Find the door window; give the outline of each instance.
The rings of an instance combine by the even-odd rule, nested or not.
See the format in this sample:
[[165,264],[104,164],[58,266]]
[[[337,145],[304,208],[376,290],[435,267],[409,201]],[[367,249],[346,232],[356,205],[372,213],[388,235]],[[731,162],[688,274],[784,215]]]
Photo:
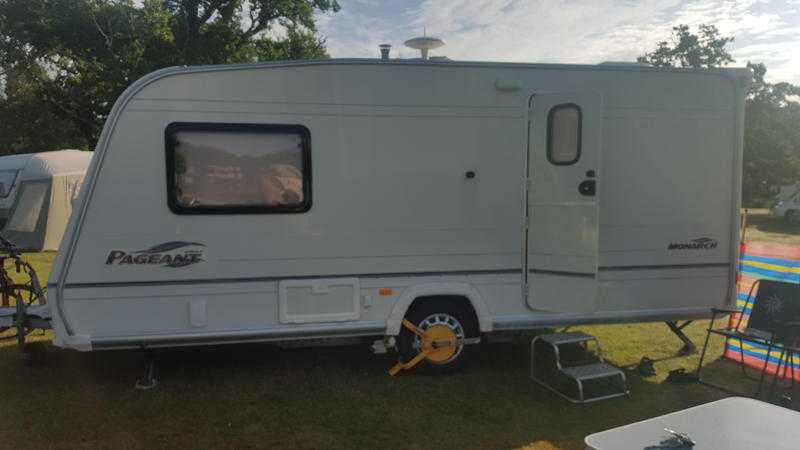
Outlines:
[[581,151],[581,139],[582,113],[580,107],[574,104],[560,104],[551,108],[548,114],[547,149],[547,157],[549,162],[556,165],[571,165],[578,161]]

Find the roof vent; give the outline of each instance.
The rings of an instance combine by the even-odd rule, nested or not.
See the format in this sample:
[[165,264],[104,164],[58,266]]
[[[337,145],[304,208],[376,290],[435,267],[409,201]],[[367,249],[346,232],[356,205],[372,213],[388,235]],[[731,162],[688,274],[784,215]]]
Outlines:
[[380,44],[379,47],[382,61],[383,60],[387,60],[390,58],[390,54],[391,46],[390,44]]
[[421,59],[426,60],[428,59],[429,50],[441,47],[445,45],[444,41],[438,38],[432,37],[423,36],[421,37],[416,37],[408,40],[404,43],[407,47],[420,50],[421,54]]

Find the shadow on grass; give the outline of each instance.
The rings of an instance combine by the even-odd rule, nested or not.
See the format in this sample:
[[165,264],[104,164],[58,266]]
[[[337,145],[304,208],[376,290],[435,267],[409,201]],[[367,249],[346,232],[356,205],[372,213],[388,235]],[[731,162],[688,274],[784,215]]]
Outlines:
[[757,368],[745,367],[744,371],[739,363],[734,361],[721,358],[704,366],[702,373],[703,381],[724,390],[723,393],[756,398],[760,400],[771,402],[800,411],[800,386],[793,385],[790,380],[776,379],[771,374],[766,374],[761,382],[761,371]]
[[[394,448],[516,448],[543,441],[556,448],[581,448],[584,435],[724,397],[723,393],[698,385],[673,385],[639,377],[635,372],[627,371],[632,397],[585,405],[572,405],[528,380],[530,334],[507,344],[488,344],[470,348],[472,359],[463,372],[443,377],[424,376],[411,372],[392,378],[385,373],[396,357],[371,355],[364,346],[284,349],[269,345],[241,345],[159,350],[158,376],[161,385],[153,391],[135,391],[132,386],[143,370],[144,354],[140,351],[81,353],[49,348],[46,365],[32,369],[21,364],[13,347],[0,347],[0,371],[5,375],[0,387],[0,435],[13,437],[19,448],[37,448],[53,442],[70,442],[69,448]],[[723,363],[711,362],[708,373],[726,370]]]

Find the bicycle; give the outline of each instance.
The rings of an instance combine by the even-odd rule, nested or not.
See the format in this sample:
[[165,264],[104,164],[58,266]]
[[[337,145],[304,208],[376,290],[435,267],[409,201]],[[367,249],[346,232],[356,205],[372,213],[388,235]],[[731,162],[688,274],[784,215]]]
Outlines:
[[[37,305],[44,307],[46,300],[45,290],[40,283],[38,276],[33,266],[22,258],[21,251],[10,241],[0,235],[0,303],[0,310],[7,320],[0,323],[0,334],[1,334],[15,327],[16,333],[9,336],[0,336],[0,340],[7,340],[16,339],[20,349],[24,348],[27,336],[35,329],[49,328],[38,310],[36,315],[29,314],[29,310]],[[12,271],[20,275],[25,281],[17,282],[12,275]]]

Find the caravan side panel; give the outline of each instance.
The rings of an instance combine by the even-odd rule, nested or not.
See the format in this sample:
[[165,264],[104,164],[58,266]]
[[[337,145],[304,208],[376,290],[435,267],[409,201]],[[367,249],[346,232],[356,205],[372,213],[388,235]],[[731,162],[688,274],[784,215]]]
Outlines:
[[[94,348],[350,336],[377,336],[396,331],[410,292],[425,291],[419,286],[460,286],[459,292],[474,292],[483,306],[478,314],[481,331],[570,323],[696,317],[709,307],[727,303],[735,258],[743,91],[725,74],[573,66],[333,61],[255,66],[171,69],[133,86],[120,101],[105,128],[83,192],[84,203],[72,222],[51,276],[50,291],[55,298],[59,342],[63,345]],[[584,89],[603,95],[602,160],[598,169],[599,223],[598,295],[588,307],[569,278],[553,273],[544,292],[567,305],[560,313],[529,309],[522,295],[523,217],[529,98],[534,92],[579,92]],[[170,208],[168,129],[174,123],[302,126],[309,132],[311,200],[308,210],[266,214],[253,213],[183,214]],[[517,91],[497,90],[497,80],[512,80],[525,87]],[[225,168],[218,176],[239,176]],[[690,248],[698,238],[704,248]]]

